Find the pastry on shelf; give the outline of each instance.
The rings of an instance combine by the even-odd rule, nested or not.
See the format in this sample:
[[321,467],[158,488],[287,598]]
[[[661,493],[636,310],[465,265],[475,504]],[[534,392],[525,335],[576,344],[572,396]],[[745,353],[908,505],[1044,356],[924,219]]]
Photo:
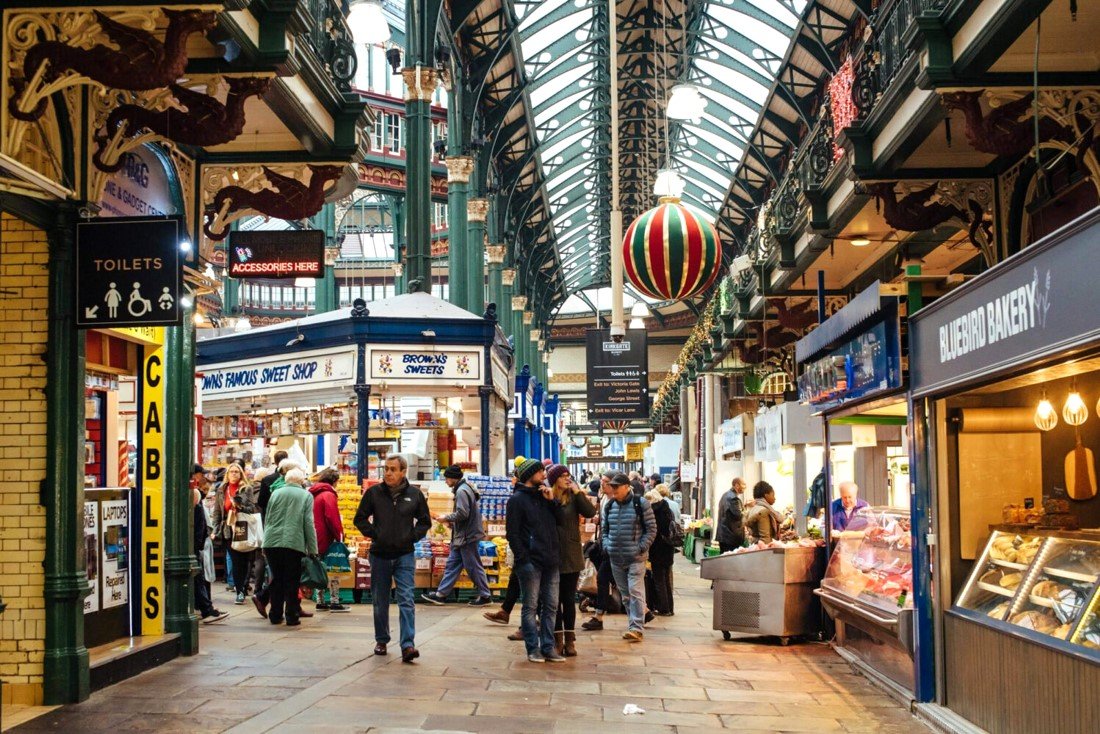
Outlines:
[[1022,564],[1030,564],[1042,545],[1043,538],[1037,537],[1021,543],[1016,550],[1016,562]]
[[1050,634],[1060,626],[1057,621],[1050,615],[1036,611],[1026,611],[1013,615],[1008,621],[1019,626],[1039,632]]
[[1031,594],[1038,597],[1054,600],[1063,600],[1065,592],[1072,592],[1068,587],[1053,581],[1046,580],[1038,583],[1031,589]]
[[1059,639],[1067,639],[1074,626],[1073,621],[1060,626],[1050,634]]
[[1017,588],[1022,579],[1022,573],[1008,573],[1003,575],[1002,575],[998,582],[1001,587],[1011,590],[1013,590]]
[[1011,606],[1011,601],[1006,601],[998,604],[988,611],[988,616],[998,619],[1003,619]]

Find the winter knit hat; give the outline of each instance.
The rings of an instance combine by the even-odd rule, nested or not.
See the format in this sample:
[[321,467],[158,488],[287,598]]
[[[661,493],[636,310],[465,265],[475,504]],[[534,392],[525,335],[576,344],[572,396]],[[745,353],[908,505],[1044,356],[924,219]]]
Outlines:
[[550,486],[554,486],[559,478],[564,475],[569,474],[569,470],[567,466],[560,464],[553,464],[547,471],[547,480]]
[[449,465],[444,471],[443,475],[445,478],[456,479],[463,479],[464,474],[463,470],[457,465]]
[[544,469],[543,465],[538,459],[526,459],[517,469],[517,478],[522,483],[526,483],[539,471]]

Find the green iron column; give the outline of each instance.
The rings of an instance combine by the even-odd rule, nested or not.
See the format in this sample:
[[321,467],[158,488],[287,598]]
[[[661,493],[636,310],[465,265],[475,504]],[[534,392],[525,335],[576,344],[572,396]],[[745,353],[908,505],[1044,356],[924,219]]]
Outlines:
[[[505,247],[501,245],[490,245],[486,248],[488,259],[488,302],[496,304],[498,314],[506,314],[504,301],[502,275]],[[502,328],[507,328],[502,315],[501,322]]]
[[83,537],[84,405],[84,337],[75,327],[75,297],[76,275],[74,265],[76,207],[67,203],[59,206],[56,224],[49,232],[49,348],[46,354],[47,464],[45,485],[43,489],[47,521],[44,592],[45,607],[44,700],[47,705],[71,703],[85,700],[90,693],[89,656],[84,644],[83,600],[90,590],[86,574]]
[[318,214],[313,217],[312,225],[325,233],[324,267],[322,277],[315,279],[314,313],[322,313],[334,311],[339,307],[339,301],[335,275],[335,263],[340,251],[340,247],[336,234],[336,224],[335,205],[331,203],[326,203]]
[[468,302],[467,309],[476,314],[480,314],[484,311],[486,282],[485,278],[486,224],[489,208],[489,200],[484,198],[471,198],[468,202],[467,214],[468,224],[466,243],[466,256],[468,264]]
[[[421,42],[409,42],[405,59],[411,66],[402,70],[406,91],[406,211],[408,226],[408,238],[404,272],[407,289],[431,292],[431,231],[432,213],[431,190],[431,102],[437,79],[435,69],[421,64],[431,64],[430,51],[424,54]],[[438,4],[421,0],[410,0],[406,5],[406,20],[409,31],[420,22],[426,6]],[[428,32],[426,45],[431,48],[435,25],[434,20],[427,29],[420,28],[420,32]]]
[[164,483],[165,511],[165,631],[180,634],[181,652],[185,655],[195,655],[199,648],[198,618],[194,612],[193,576],[199,570],[193,553],[192,529],[194,504],[189,484],[190,469],[195,457],[192,439],[194,435],[193,400],[195,365],[194,329],[192,323],[193,307],[184,307],[183,312],[183,325],[165,329],[165,378],[166,414]]
[[407,251],[406,223],[404,201],[404,196],[386,196],[385,200],[389,209],[393,234],[395,285],[395,293],[402,294],[407,293],[407,279],[404,273]]
[[238,279],[229,277],[228,271],[228,267],[225,268],[222,280],[223,285],[222,296],[222,313],[227,316],[231,315],[235,315],[240,306],[240,300],[239,296],[240,282]]
[[[449,240],[448,265],[449,301],[458,307],[470,310],[469,273],[470,262],[467,256],[468,216],[468,186],[474,163],[473,158],[466,156],[455,156],[446,158],[448,173],[448,236]],[[449,135],[453,135],[456,125],[449,130]]]
[[502,268],[501,275],[501,301],[498,305],[498,312],[501,316],[501,324],[505,334],[513,338],[513,342],[515,346],[513,359],[518,373],[518,340],[515,336],[515,328],[516,314],[513,308],[513,288],[515,276],[515,268]]

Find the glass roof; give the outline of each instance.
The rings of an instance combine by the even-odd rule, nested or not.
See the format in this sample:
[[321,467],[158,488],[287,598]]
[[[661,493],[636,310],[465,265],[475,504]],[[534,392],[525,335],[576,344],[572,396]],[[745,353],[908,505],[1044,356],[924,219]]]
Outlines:
[[[669,164],[685,179],[684,201],[714,221],[726,201],[737,165],[744,157],[809,0],[753,0],[630,2],[618,1],[620,100],[620,159],[624,177],[634,177],[635,192],[645,187],[645,201],[624,202],[624,230],[641,209],[657,202],[649,193],[658,169]],[[607,93],[609,82],[606,0],[514,0],[539,155],[562,275],[570,296],[558,313],[579,313],[593,308],[576,292],[609,283],[610,155],[610,118]],[[669,124],[665,150],[664,111],[672,84],[681,82],[697,84],[708,103],[702,119]],[[641,155],[634,155],[630,146],[638,141],[637,95],[646,91]]]

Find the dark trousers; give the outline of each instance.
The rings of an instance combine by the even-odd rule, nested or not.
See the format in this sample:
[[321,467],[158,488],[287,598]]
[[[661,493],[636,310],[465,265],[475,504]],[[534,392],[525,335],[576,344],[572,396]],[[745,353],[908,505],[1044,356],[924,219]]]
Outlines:
[[272,575],[269,591],[271,606],[268,619],[274,624],[282,623],[284,616],[288,621],[297,620],[301,612],[298,590],[301,578],[303,553],[289,548],[269,548],[264,550]]
[[514,571],[510,576],[509,581],[501,607],[501,610],[508,614],[513,610],[520,597],[520,583],[517,575]]
[[719,542],[720,552],[722,553],[730,552],[742,546],[732,543]]
[[660,565],[651,563],[655,597],[651,605],[654,611],[664,614],[670,614],[674,612],[673,603],[672,565]]
[[211,587],[210,583],[206,581],[203,570],[202,560],[201,556],[195,556],[199,569],[193,578],[194,594],[194,605],[197,612],[203,617],[207,617],[213,614],[214,608],[211,597]]
[[610,612],[613,605],[610,594],[610,590],[613,579],[610,560],[605,554],[597,570],[597,600],[596,609],[601,612]]
[[559,603],[555,631],[574,631],[576,627],[576,594],[579,578],[579,572],[565,573],[559,575]]
[[247,585],[250,572],[254,563],[254,555],[255,551],[244,552],[236,551],[231,548],[227,549],[232,561],[232,581],[237,593],[245,593],[247,589]]

